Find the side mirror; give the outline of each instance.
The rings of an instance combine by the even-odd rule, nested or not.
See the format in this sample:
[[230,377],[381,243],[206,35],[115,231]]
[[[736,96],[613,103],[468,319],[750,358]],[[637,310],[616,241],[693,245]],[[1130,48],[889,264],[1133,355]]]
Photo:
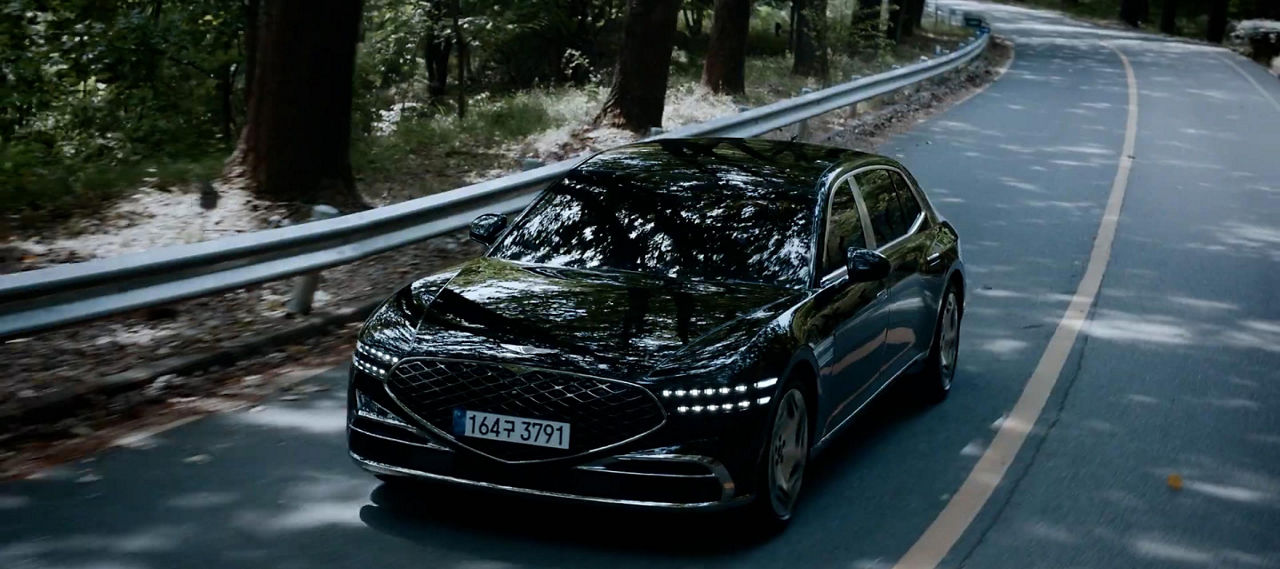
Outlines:
[[492,245],[497,238],[508,225],[508,221],[507,216],[501,214],[487,213],[479,216],[472,221],[470,225],[470,237],[474,240],[486,245]]
[[879,253],[871,250],[851,247],[847,250],[846,259],[849,282],[854,283],[877,281],[886,277],[890,274],[892,266],[890,261],[886,257]]

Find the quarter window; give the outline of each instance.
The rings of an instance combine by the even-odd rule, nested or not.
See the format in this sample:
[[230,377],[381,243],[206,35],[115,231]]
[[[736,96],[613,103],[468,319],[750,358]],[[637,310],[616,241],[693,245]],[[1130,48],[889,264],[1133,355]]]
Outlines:
[[922,214],[922,210],[918,200],[908,184],[901,174],[895,171],[887,171],[895,186],[895,193],[908,229],[913,225],[917,218]]
[[820,275],[826,275],[845,266],[847,249],[851,247],[866,248],[866,242],[859,213],[854,195],[848,183],[843,182],[833,191],[830,206],[823,266]]
[[912,219],[906,218],[897,197],[897,190],[889,175],[891,171],[884,169],[874,169],[858,173],[855,177],[866,206],[877,245],[882,246],[906,234]]

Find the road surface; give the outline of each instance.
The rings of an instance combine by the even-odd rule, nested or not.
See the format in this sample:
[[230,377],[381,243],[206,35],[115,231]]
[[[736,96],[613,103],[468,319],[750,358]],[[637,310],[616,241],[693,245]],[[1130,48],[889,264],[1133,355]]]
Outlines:
[[[348,460],[343,437],[343,369],[312,379],[330,391],[201,420],[30,480],[0,485],[0,567],[170,568],[175,567],[420,567],[470,569],[530,567],[930,567],[1030,568],[1089,567],[1280,567],[1280,188],[1280,83],[1249,62],[1218,49],[1083,25],[1050,13],[983,5],[999,33],[1016,41],[1016,58],[1007,74],[989,89],[886,143],[881,149],[910,166],[961,233],[971,281],[956,388],[940,407],[917,407],[905,394],[891,393],[814,465],[797,518],[785,534],[764,542],[744,539],[734,516],[674,516],[507,500],[465,492],[426,495],[389,490]],[[1030,422],[1005,421],[1029,382],[1049,389],[1043,406],[1030,405]],[[1094,304],[1084,325],[1063,317],[1079,292]],[[1015,449],[1009,468],[974,469],[985,452],[991,459]],[[996,485],[988,496],[952,498],[964,486]],[[1098,268],[1096,293],[1081,283],[1090,265]],[[1056,348],[1065,355],[1058,371],[1049,359]],[[1110,249],[1097,249],[1101,227]],[[1105,220],[1109,199],[1119,216]],[[1132,160],[1121,160],[1129,135]]]

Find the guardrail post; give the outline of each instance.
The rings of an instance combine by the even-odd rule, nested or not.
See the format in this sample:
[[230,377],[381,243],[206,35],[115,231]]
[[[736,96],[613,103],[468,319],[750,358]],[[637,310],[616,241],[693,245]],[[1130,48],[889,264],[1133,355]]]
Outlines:
[[[287,310],[290,314],[305,315],[310,313],[314,294],[318,286],[319,272],[314,272],[303,275],[295,279],[294,292],[287,306]],[[333,218],[339,215],[338,210],[332,206],[320,204],[313,207],[310,221],[314,221]]]
[[[809,132],[809,120],[807,118],[802,120],[798,123],[797,132],[794,139],[803,142],[808,138]],[[814,91],[810,88],[806,87],[801,89],[798,96],[808,95]]]

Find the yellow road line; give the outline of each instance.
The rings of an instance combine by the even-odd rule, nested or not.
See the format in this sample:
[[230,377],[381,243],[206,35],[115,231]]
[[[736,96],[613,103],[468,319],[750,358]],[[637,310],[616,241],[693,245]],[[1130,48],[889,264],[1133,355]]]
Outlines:
[[1247,80],[1275,107],[1277,111],[1280,111],[1280,102],[1269,92],[1242,68],[1228,57],[1219,56],[1219,58],[1226,62],[1238,72],[1242,76]]
[[1096,299],[1111,254],[1112,246],[1132,164],[1138,117],[1138,94],[1135,76],[1128,58],[1114,46],[1106,45],[1118,55],[1125,69],[1128,87],[1128,110],[1124,143],[1106,207],[1097,232],[1087,267],[1074,296],[1008,418],[1003,421],[994,439],[958,490],[933,522],[893,568],[898,569],[933,569],[941,562],[989,499],[1033,427],[1057,381],[1078,335],[1086,323],[1090,308]]

